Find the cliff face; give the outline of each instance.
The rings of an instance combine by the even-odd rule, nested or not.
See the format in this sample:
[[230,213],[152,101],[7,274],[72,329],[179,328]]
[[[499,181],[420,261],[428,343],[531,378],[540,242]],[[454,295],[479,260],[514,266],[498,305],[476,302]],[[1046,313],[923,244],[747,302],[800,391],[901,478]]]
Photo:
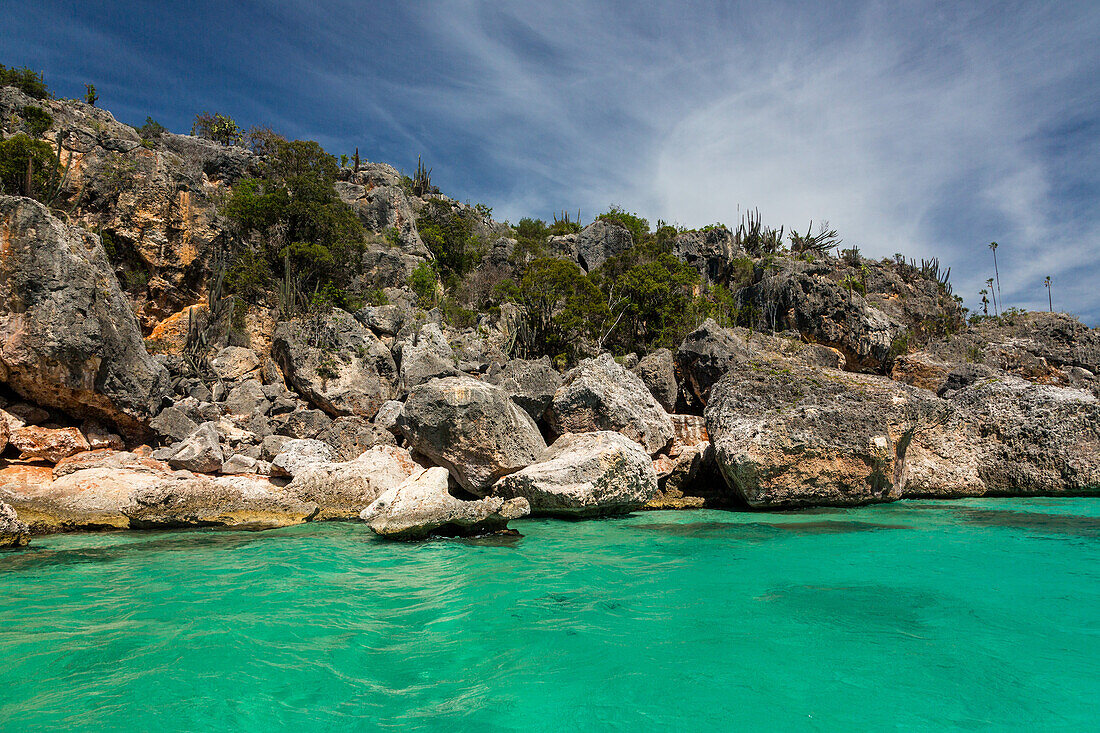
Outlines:
[[[222,212],[244,179],[261,176],[269,159],[241,147],[165,132],[146,138],[103,110],[70,100],[33,100],[12,88],[0,88],[0,137],[31,132],[57,153],[65,173],[46,205],[22,196],[0,196],[0,431],[14,436],[0,467],[0,497],[43,528],[151,525],[126,507],[145,506],[140,490],[178,484],[170,469],[254,475],[243,483],[187,478],[187,517],[158,516],[161,526],[274,512],[273,524],[359,513],[302,489],[286,497],[280,487],[305,464],[327,475],[363,477],[366,468],[342,464],[383,443],[411,464],[417,436],[403,410],[410,390],[429,391],[437,378],[481,380],[493,399],[449,401],[440,432],[473,425],[447,439],[463,449],[446,465],[457,479],[477,466],[494,479],[523,466],[501,463],[476,427],[515,402],[545,438],[576,442],[570,434],[610,430],[637,442],[643,423],[666,426],[642,447],[653,469],[631,464],[630,476],[604,475],[621,463],[594,450],[585,486],[643,486],[626,505],[600,504],[599,491],[583,491],[586,513],[626,510],[644,504],[780,507],[888,501],[909,496],[1100,492],[1100,334],[1065,315],[1023,314],[965,324],[963,310],[933,266],[821,253],[750,253],[733,232],[720,226],[646,240],[644,245],[698,274],[697,287],[729,293],[731,328],[711,320],[649,355],[626,353],[617,365],[590,334],[575,348],[579,365],[562,379],[562,364],[514,358],[534,305],[506,300],[474,313],[409,286],[415,272],[436,279],[441,236],[448,226],[477,251],[476,264],[445,283],[449,291],[483,298],[506,279],[519,279],[536,257],[565,258],[582,281],[628,266],[637,247],[629,220],[599,220],[583,228],[567,224],[535,242],[488,212],[415,187],[392,166],[376,163],[339,167],[333,189],[365,232],[343,310],[316,303],[319,292],[298,294],[310,311],[286,309],[284,292],[246,300],[220,286],[228,245],[263,248],[262,235],[240,231]],[[549,468],[557,458],[528,454],[534,512],[558,505],[577,487]],[[110,499],[110,522],[78,501],[90,486]],[[31,130],[24,107],[44,107],[53,119],[45,130]],[[609,377],[589,380],[584,399],[574,399],[579,377],[594,370]],[[133,453],[122,452],[113,428],[122,433]],[[44,455],[59,469],[41,471]],[[377,306],[351,302],[371,295]]]

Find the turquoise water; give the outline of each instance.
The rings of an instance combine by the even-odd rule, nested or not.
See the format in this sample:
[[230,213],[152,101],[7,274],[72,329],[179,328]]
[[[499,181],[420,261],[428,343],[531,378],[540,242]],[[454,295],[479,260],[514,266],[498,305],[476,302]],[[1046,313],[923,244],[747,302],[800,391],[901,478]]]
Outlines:
[[623,519],[575,523],[536,520],[513,523],[526,536],[512,541],[437,541],[418,545],[384,544],[358,524],[313,524],[261,533],[202,531],[38,537],[28,552],[0,554],[0,730],[448,730],[774,730],[1093,729],[1100,714],[1100,499],[1035,499],[921,502],[796,514],[743,514],[712,511],[646,513]]

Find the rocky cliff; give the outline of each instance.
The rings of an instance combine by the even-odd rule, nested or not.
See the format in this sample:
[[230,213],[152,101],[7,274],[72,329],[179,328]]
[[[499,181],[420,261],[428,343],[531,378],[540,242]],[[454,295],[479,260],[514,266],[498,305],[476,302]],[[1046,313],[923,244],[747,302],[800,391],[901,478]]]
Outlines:
[[[233,145],[120,124],[105,110],[69,100],[35,100],[10,87],[0,89],[0,137],[44,144],[37,165],[53,165],[49,187],[10,179],[0,200],[0,369],[3,445],[0,491],[10,538],[57,529],[228,524],[261,526],[362,516],[397,537],[494,529],[525,513],[600,515],[650,506],[792,507],[889,501],[907,497],[1100,493],[1100,334],[1064,314],[1021,314],[968,322],[938,265],[780,246],[778,240],[716,226],[694,231],[657,228],[616,209],[591,224],[494,221],[486,207],[463,205],[381,163],[337,164],[307,148]],[[287,241],[293,222],[263,215],[281,205],[325,213],[295,233],[315,241]],[[449,481],[418,470],[445,467]],[[393,516],[403,506],[419,519]]]

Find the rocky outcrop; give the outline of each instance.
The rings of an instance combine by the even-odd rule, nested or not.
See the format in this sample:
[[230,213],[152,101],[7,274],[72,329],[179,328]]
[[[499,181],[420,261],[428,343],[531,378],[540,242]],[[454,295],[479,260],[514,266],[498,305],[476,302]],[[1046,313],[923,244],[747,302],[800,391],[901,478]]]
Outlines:
[[536,421],[541,420],[555,393],[562,383],[562,377],[553,367],[548,356],[537,360],[512,359],[504,364],[493,363],[483,380],[501,388]]
[[781,507],[859,504],[900,498],[915,475],[935,475],[947,495],[970,495],[983,492],[972,442],[977,438],[947,403],[924,391],[875,376],[816,369],[791,361],[757,355],[733,366],[712,388],[705,416],[719,469],[736,497],[752,507]]
[[15,511],[11,506],[0,502],[0,549],[15,548],[25,546],[29,543],[30,535],[30,530],[27,524],[19,520]]
[[299,473],[321,464],[335,463],[340,461],[340,457],[336,450],[326,443],[313,439],[292,439],[280,445],[278,454],[272,458],[272,470],[275,475],[296,477]]
[[668,445],[673,435],[673,429],[668,414],[657,402],[640,378],[618,364],[610,354],[603,354],[598,357],[586,360],[565,375],[562,385],[556,392],[547,413],[548,423],[558,435],[605,430],[616,431],[639,443],[651,454],[655,454]]
[[167,460],[172,467],[196,472],[213,473],[220,469],[225,459],[220,443],[220,436],[214,423],[208,422],[202,424],[174,449]]
[[453,495],[449,489],[450,478],[446,469],[435,467],[421,470],[397,487],[387,491],[361,513],[360,517],[377,534],[389,539],[406,540],[422,540],[434,534],[449,536],[474,536],[501,532],[507,529],[507,521],[530,514],[530,506],[521,498],[507,500],[497,497],[490,497],[477,500],[464,500]]
[[600,431],[594,432],[562,435],[539,458],[537,462],[499,480],[493,488],[494,495],[510,499],[520,497],[529,501],[533,514],[576,516],[588,516],[625,513],[644,507],[657,493],[657,477],[650,457],[637,443],[617,432]]
[[620,255],[634,245],[631,233],[625,227],[613,222],[602,220],[596,220],[579,232],[562,236],[552,237],[549,244],[552,249],[562,253],[572,259],[587,272],[594,271],[610,258]]
[[644,357],[632,370],[635,374],[639,376],[654,397],[663,408],[670,413],[675,411],[678,398],[679,387],[676,380],[674,359],[671,350],[661,348]]
[[390,431],[358,416],[344,416],[333,421],[317,434],[317,438],[331,446],[336,450],[342,460],[353,460],[375,446],[395,444],[395,437]]
[[412,390],[397,424],[411,448],[436,464],[448,468],[461,487],[476,495],[485,496],[498,478],[520,469],[535,461],[546,447],[538,428],[530,416],[513,402],[500,388],[469,377],[450,377],[433,380]]
[[309,401],[332,416],[358,415],[371,420],[382,403],[394,397],[397,369],[389,349],[349,314],[338,309],[322,317],[312,316],[299,318],[277,325],[273,346],[273,353],[293,387]]
[[695,230],[678,234],[673,241],[672,247],[674,255],[699,271],[702,278],[711,283],[726,283],[734,276],[735,261],[739,261],[747,265],[751,273],[751,261],[742,247],[736,243],[732,232],[724,226],[716,226],[700,230]]
[[299,470],[284,490],[287,495],[302,501],[317,503],[319,510],[315,520],[354,519],[383,493],[398,486],[421,468],[412,461],[408,451],[394,446],[376,446],[355,459],[346,462],[314,464]]
[[687,389],[698,403],[705,406],[708,402],[711,388],[730,368],[746,359],[750,352],[743,340],[735,336],[731,330],[720,327],[713,319],[707,319],[700,327],[688,335],[677,351],[675,359]]
[[98,237],[85,230],[68,225],[53,217],[43,205],[29,199],[0,195],[0,334],[0,379],[28,399],[75,415],[111,423],[130,436],[141,434],[170,390],[166,370],[148,356],[132,311],[115,278]]

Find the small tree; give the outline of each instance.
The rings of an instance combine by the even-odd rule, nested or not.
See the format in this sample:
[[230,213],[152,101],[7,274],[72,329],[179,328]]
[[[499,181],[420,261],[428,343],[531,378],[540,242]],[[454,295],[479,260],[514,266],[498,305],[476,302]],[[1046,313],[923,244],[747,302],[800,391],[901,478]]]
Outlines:
[[989,289],[990,294],[992,295],[995,315],[999,315],[996,293],[993,289],[993,278],[989,278],[986,282]]
[[239,145],[243,140],[241,129],[233,119],[219,113],[212,114],[204,112],[196,116],[190,134],[226,145]]
[[988,308],[989,304],[988,291],[985,289],[981,289],[979,293],[981,297],[981,301],[983,310],[983,315],[988,316]]
[[997,263],[996,252],[999,245],[994,241],[989,244],[989,248],[992,250],[994,262],[996,282],[996,296],[1001,302],[999,307],[1004,307],[999,280],[999,272]]
[[1052,283],[1051,277],[1049,275],[1045,277],[1044,285],[1048,291],[1048,302],[1049,312],[1053,312],[1052,301],[1052,297],[1051,293]]
[[97,93],[96,88],[93,84],[85,84],[86,89],[85,100],[89,105],[95,106],[99,98]]

